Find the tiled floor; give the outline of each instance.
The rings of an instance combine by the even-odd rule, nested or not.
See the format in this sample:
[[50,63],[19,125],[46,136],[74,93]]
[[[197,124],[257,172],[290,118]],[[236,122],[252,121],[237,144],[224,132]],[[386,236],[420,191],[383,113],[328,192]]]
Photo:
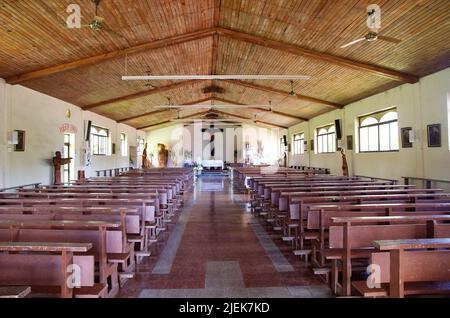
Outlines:
[[233,189],[227,177],[206,177],[198,180],[193,190],[185,195],[185,207],[168,234],[168,239],[158,246],[158,256],[152,256],[138,266],[135,278],[130,280],[120,292],[120,297],[180,297],[184,298],[213,297],[254,298],[259,297],[330,297],[329,288],[297,259],[292,254],[288,246],[265,229],[261,222],[249,213],[246,207],[247,196]]

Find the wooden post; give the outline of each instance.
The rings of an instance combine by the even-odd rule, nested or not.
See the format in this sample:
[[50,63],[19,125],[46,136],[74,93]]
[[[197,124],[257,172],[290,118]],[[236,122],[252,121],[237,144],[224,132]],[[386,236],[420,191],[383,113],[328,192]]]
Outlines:
[[390,253],[390,292],[389,297],[394,298],[404,298],[403,270],[402,269],[402,257],[404,252],[401,248],[397,250],[391,250]]
[[344,296],[351,296],[351,282],[352,270],[351,257],[350,234],[351,230],[350,229],[350,223],[345,223],[343,230],[344,243],[343,241],[344,246],[343,267],[342,265],[343,277],[342,292]]
[[68,286],[68,280],[71,274],[67,272],[68,268],[68,266],[72,264],[73,262],[73,253],[66,250],[63,250],[61,254],[61,284],[60,289],[61,287],[61,298],[72,298],[73,296],[73,289]]

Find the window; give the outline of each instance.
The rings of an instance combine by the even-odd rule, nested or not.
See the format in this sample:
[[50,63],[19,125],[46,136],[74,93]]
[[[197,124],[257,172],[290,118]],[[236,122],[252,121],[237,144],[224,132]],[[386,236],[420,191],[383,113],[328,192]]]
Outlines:
[[140,138],[138,138],[137,141],[137,153],[138,155],[142,155],[145,147],[145,140]]
[[128,155],[127,146],[128,148],[127,142],[127,138],[126,134],[122,133],[120,134],[121,150],[121,155],[125,157]]
[[94,126],[92,126],[91,131],[91,151],[93,155],[107,155],[108,149],[109,136],[109,132],[107,129]]
[[379,112],[364,116],[359,118],[359,152],[374,152],[395,151],[399,150],[398,118],[396,109],[391,109],[385,111]]
[[286,148],[284,144],[284,138],[281,138],[280,141],[280,156],[284,156],[285,150]]
[[317,130],[317,152],[320,153],[332,153],[336,152],[336,140],[335,127],[334,125],[330,125],[325,127],[319,128]]
[[304,154],[304,133],[298,133],[300,134],[295,134],[293,137],[293,154],[295,155]]
[[447,96],[447,105],[448,121],[448,133],[449,139],[448,137],[449,147],[449,151],[450,149],[450,93],[448,93]]

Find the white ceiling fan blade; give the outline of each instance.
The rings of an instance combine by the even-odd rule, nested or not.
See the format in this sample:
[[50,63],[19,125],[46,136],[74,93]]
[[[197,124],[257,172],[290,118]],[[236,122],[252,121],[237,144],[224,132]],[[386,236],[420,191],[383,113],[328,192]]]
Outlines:
[[361,38],[346,44],[340,47],[341,48],[345,48],[355,44],[366,40],[365,36],[364,38]]

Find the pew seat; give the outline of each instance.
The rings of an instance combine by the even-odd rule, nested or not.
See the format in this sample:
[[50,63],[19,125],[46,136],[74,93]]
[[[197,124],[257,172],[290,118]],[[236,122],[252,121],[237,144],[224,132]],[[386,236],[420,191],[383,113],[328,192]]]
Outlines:
[[28,296],[31,292],[31,287],[29,286],[0,286],[0,298],[24,298]]
[[402,298],[406,296],[417,295],[437,295],[439,294],[450,295],[450,238],[433,238],[429,239],[407,239],[374,241],[374,245],[378,252],[371,255],[371,264],[377,264],[379,267],[379,273],[374,273],[375,277],[375,282],[379,283],[380,287],[370,290],[366,281],[359,281],[352,284],[355,289],[363,295],[369,297],[389,297]]
[[[405,296],[433,295],[450,295],[450,282],[406,282],[404,286],[404,292]],[[364,297],[369,297],[373,298],[378,297],[389,297],[389,283],[382,283],[380,288],[369,288],[366,281],[356,281],[351,284],[355,290]]]
[[[75,259],[74,253],[85,253],[92,248],[92,243],[58,243],[48,242],[44,243],[40,242],[0,242],[0,266],[2,269],[0,272],[0,283],[15,286],[21,286],[30,285],[32,294],[40,288],[43,289],[49,286],[53,287],[61,298],[72,298],[74,289],[67,284],[70,275],[67,270],[68,266],[73,263],[78,263]],[[84,258],[79,264],[93,275],[93,271],[88,269],[93,267],[93,258]],[[81,284],[85,286],[89,286],[94,277],[87,277],[87,282],[81,277]],[[32,275],[37,272],[41,275]]]

